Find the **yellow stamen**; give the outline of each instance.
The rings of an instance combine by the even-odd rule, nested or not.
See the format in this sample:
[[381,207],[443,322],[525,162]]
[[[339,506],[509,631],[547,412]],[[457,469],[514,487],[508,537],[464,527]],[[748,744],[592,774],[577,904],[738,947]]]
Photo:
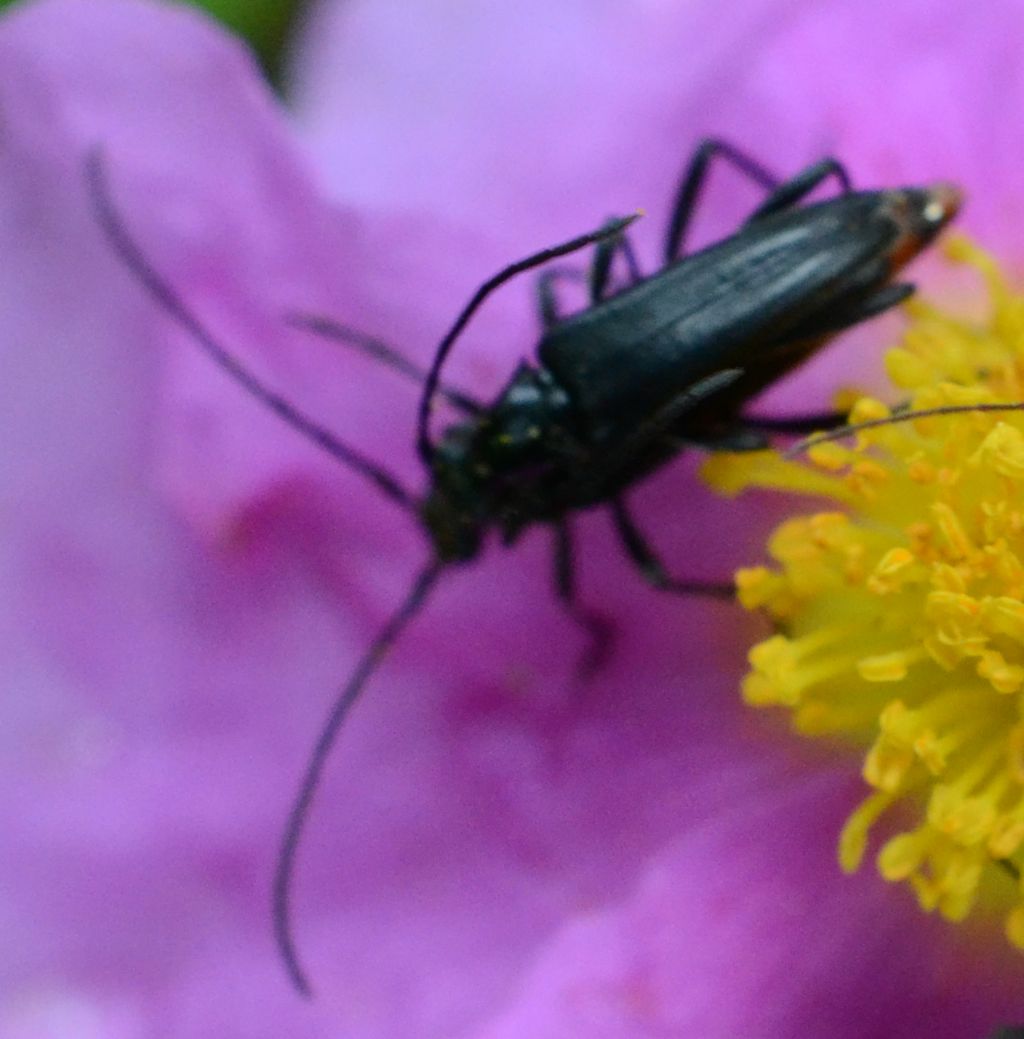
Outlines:
[[[751,706],[788,708],[800,733],[844,735],[864,748],[863,777],[871,792],[850,815],[839,839],[839,862],[846,871],[859,867],[874,832],[885,825],[894,804],[916,813],[909,829],[899,833],[889,824],[877,864],[885,878],[910,885],[922,907],[956,921],[971,913],[983,882],[1004,893],[1008,941],[1024,951],[1024,882],[1013,882],[1024,873],[1024,412],[972,412],[932,416],[859,431],[852,440],[816,443],[800,462],[769,455],[715,455],[704,471],[711,483],[733,495],[755,484],[828,500],[828,509],[789,519],[776,530],[767,548],[774,565],[744,569],[737,576],[740,603],[773,619],[778,633],[752,649],[742,694]],[[885,362],[898,399],[912,411],[939,406],[1024,401],[1024,294],[1014,293],[994,260],[964,239],[952,240],[947,254],[979,271],[989,292],[991,315],[975,325],[916,299],[906,307],[912,324]],[[851,422],[886,417],[891,409],[877,400],[862,397],[851,410]]]

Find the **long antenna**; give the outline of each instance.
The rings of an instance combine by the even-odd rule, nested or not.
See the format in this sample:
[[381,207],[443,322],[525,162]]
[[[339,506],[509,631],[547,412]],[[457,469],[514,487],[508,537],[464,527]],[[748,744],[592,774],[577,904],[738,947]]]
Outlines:
[[819,445],[846,438],[862,431],[900,424],[926,418],[949,415],[976,413],[1004,413],[1024,410],[1024,402],[1008,403],[985,402],[965,405],[943,405],[915,410],[908,410],[892,415],[850,424],[816,434],[802,440],[783,453],[782,458],[790,460]]
[[311,998],[312,990],[298,952],[292,927],[291,892],[298,850],[325,764],[332,750],[342,726],[373,673],[411,620],[419,611],[445,565],[435,559],[420,572],[404,601],[387,622],[361,660],[350,678],[336,698],[321,729],[288,816],[277,859],[273,884],[272,907],[275,938],[283,963],[294,986],[305,998]]
[[338,461],[369,479],[388,497],[409,511],[417,509],[417,498],[390,473],[357,450],[339,440],[335,435],[299,410],[253,375],[233,352],[220,343],[185,303],[181,297],[155,269],[128,230],[111,197],[102,149],[96,146],[88,153],[85,163],[86,178],[97,219],[109,242],[122,261],[159,306],[184,328],[217,365],[285,422]]
[[494,290],[518,274],[554,259],[619,234],[640,216],[639,212],[626,217],[608,221],[597,230],[543,250],[507,266],[480,286],[460,313],[438,347],[427,375],[419,407],[417,445],[420,457],[429,465],[435,450],[429,431],[429,422],[440,379],[441,369],[454,343],[478,308]]

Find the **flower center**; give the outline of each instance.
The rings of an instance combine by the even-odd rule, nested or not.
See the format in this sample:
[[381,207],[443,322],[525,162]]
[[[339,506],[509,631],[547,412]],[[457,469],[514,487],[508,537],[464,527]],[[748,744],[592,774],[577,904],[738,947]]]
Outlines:
[[[848,818],[839,840],[839,863],[849,872],[860,866],[873,827],[892,806],[903,805],[915,824],[885,840],[876,860],[884,878],[910,883],[922,907],[959,921],[976,905],[982,884],[997,878],[1014,900],[1005,925],[1011,943],[1024,947],[1024,523],[1024,412],[950,414],[862,430],[851,445],[834,441],[811,447],[804,462],[771,455],[714,455],[703,468],[706,480],[728,494],[756,484],[830,499],[830,510],[788,519],[772,535],[767,549],[775,565],[741,570],[737,575],[740,602],[771,617],[778,632],[753,648],[742,694],[752,706],[789,708],[796,731],[809,736],[843,736],[866,748],[862,776],[872,791]],[[1024,296],[1012,293],[993,258],[961,238],[949,241],[948,255],[981,271],[992,303],[990,317],[975,325],[918,300],[907,306],[911,322],[901,345],[886,355],[887,374],[912,411],[939,406],[1024,401]],[[853,407],[851,423],[887,416],[886,405],[865,397]]]

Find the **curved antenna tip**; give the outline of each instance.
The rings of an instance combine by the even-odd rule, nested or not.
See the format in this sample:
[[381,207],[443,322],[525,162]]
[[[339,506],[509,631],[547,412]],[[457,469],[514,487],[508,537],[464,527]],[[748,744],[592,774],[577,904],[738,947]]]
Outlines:
[[386,622],[333,702],[310,755],[296,795],[289,811],[277,858],[272,889],[272,915],[275,941],[288,977],[299,994],[308,999],[312,999],[312,989],[299,957],[292,924],[291,899],[292,883],[300,844],[324,768],[343,725],[387,651],[395,644],[407,625],[419,611],[444,567],[441,561],[433,560],[419,573],[405,599]]

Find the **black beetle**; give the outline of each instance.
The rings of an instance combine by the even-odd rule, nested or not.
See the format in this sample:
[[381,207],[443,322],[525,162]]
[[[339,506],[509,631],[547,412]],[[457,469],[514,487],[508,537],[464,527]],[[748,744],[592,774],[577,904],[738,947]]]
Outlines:
[[[898,304],[914,288],[893,278],[954,217],[960,192],[951,185],[854,192],[844,169],[834,158],[816,162],[788,181],[779,181],[753,160],[722,141],[706,140],[698,147],[682,179],[668,229],[663,268],[644,278],[625,231],[635,217],[611,220],[598,230],[513,263],[482,285],[459,315],[425,372],[378,340],[322,318],[294,317],[293,322],[356,346],[422,383],[417,448],[427,469],[429,488],[424,498],[410,492],[384,468],[343,442],[259,381],[215,338],[155,270],[122,222],[111,200],[99,151],[93,153],[86,166],[97,217],[114,249],[151,294],[229,374],[290,424],[346,465],[354,468],[422,522],[433,553],[405,600],[381,631],[337,698],[317,741],[286,827],[274,883],[274,932],[291,979],[304,995],[310,991],[291,933],[289,896],[297,846],[325,760],[344,720],[381,658],[419,608],[445,566],[474,560],[492,529],[508,545],[533,524],[548,524],[555,532],[556,581],[559,594],[599,648],[601,629],[595,617],[574,605],[570,516],[577,510],[608,504],[628,556],[653,585],[671,592],[728,595],[731,586],[674,579],[632,520],[623,496],[631,486],[693,444],[709,450],[761,448],[771,432],[797,434],[842,421],[842,416],[821,414],[781,420],[745,418],[741,410],[749,400],[808,358],[832,335]],[[482,302],[500,285],[519,273],[589,245],[596,246],[588,274],[589,306],[567,318],[560,315],[554,286],[569,271],[549,270],[538,281],[543,330],[535,363],[522,362],[492,404],[483,404],[441,383],[440,373],[452,346]],[[684,235],[714,157],[725,159],[769,192],[735,234],[692,255],[683,255]],[[464,414],[437,442],[430,435],[429,420],[439,394]],[[838,197],[806,205],[806,197],[830,176],[840,184]],[[621,256],[631,281],[624,289],[612,286],[614,262]]]

